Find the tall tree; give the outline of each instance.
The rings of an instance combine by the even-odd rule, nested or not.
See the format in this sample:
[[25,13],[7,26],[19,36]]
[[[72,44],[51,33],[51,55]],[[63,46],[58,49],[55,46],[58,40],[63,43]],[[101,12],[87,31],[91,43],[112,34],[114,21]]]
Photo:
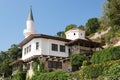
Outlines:
[[17,45],[13,44],[12,46],[11,44],[11,48],[9,48],[7,52],[10,57],[14,60],[18,59],[16,58],[21,58],[22,56],[22,52],[21,48]]
[[78,28],[82,30],[85,30],[85,27],[82,25],[81,24]]
[[91,33],[95,33],[99,27],[100,25],[100,23],[99,23],[97,18],[90,18],[86,24],[86,25],[85,29],[88,35]]
[[73,24],[71,24],[67,26],[66,25],[65,32],[69,30],[77,27],[77,25]]
[[57,36],[60,37],[62,37],[62,34],[65,32],[63,31],[59,31],[58,33],[57,31]]
[[71,24],[67,26],[66,27],[64,31],[61,31],[57,32],[57,36],[62,38],[66,38],[65,32],[73,28],[76,28],[78,26],[74,24]]
[[107,0],[106,7],[105,5],[104,11],[105,9],[105,14],[108,18],[109,19],[109,23],[112,28],[117,30],[120,29],[120,0]]
[[0,74],[4,76],[4,77],[10,75],[11,71],[11,67],[10,69],[9,64],[11,61],[11,60],[9,56],[6,52],[1,51],[0,54]]
[[10,75],[12,71],[11,67],[9,65],[10,63],[20,57],[21,57],[22,53],[21,47],[20,49],[19,46],[14,44],[15,45],[13,45],[6,51],[5,52],[1,51],[0,54],[0,75],[4,75],[4,77],[6,77]]

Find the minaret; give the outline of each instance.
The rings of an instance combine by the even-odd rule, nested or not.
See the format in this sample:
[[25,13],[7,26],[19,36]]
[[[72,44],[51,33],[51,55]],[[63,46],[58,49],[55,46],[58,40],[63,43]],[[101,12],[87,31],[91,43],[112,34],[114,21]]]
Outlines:
[[29,35],[34,34],[36,34],[36,32],[34,28],[34,21],[32,12],[32,8],[30,8],[30,9],[27,21],[26,20],[26,24],[27,28],[25,29],[24,29],[23,33],[26,39]]

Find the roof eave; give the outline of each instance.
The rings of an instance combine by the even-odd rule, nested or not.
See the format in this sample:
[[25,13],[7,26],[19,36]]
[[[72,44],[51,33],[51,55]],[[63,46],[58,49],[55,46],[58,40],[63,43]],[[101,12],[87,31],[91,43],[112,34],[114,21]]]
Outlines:
[[71,40],[58,37],[48,35],[40,34],[31,34],[31,35],[24,39],[19,45],[21,48],[23,46],[34,38],[43,38],[56,40],[67,42],[70,42]]

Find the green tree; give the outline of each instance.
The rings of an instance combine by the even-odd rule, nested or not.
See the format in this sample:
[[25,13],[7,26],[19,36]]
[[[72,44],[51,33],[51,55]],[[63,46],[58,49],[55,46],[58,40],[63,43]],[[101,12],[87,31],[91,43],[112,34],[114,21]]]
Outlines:
[[85,27],[82,25],[81,24],[78,28],[82,30],[85,30]]
[[85,31],[86,29],[87,35],[88,35],[92,33],[95,33],[99,27],[100,25],[100,23],[99,23],[97,18],[91,18],[91,20],[90,18],[86,24]]
[[73,24],[71,24],[67,26],[66,27],[64,31],[60,31],[56,33],[58,37],[65,38],[66,38],[65,32],[71,29],[76,28],[77,28],[77,25]]
[[111,27],[115,26],[120,29],[120,0],[107,0],[107,1],[106,5],[104,9],[105,9],[105,15],[108,17],[110,26],[113,26]]
[[82,66],[83,61],[87,59],[86,58],[83,53],[76,53],[78,54],[73,54],[70,58],[71,65],[74,69],[75,67],[75,70],[79,69],[80,66]]
[[71,29],[76,28],[77,28],[77,25],[73,24],[71,24],[67,26],[66,25],[65,32]]
[[5,77],[7,77],[11,75],[12,71],[11,67],[9,65],[11,62],[15,60],[19,57],[21,57],[22,51],[18,46],[14,44],[14,45],[11,46],[8,50],[3,52],[2,50],[0,53],[0,74],[1,74]]
[[16,60],[17,58],[21,58],[22,56],[22,50],[18,45],[12,44],[14,45],[10,45],[12,46],[6,51],[12,60]]
[[59,31],[58,33],[57,31],[57,36],[59,37],[63,37],[62,36],[64,32],[65,31]]
[[4,76],[5,77],[10,75],[11,73],[11,67],[9,67],[9,62],[10,64],[11,60],[8,55],[7,53],[2,51],[1,53],[0,51],[0,74]]

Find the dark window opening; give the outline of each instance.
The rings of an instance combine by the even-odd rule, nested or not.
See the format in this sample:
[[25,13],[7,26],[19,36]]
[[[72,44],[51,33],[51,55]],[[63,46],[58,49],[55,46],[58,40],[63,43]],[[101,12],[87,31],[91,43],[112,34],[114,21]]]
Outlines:
[[26,47],[24,50],[24,54],[26,54]]
[[28,71],[30,68],[30,64],[28,62],[27,67]]
[[27,54],[28,52],[28,46],[27,48]]
[[76,71],[80,69],[79,68],[78,66],[72,66],[72,71]]
[[31,45],[29,45],[29,53],[31,50]]
[[40,49],[39,48],[39,42],[36,42],[36,50]]
[[75,36],[75,33],[74,34]]
[[54,51],[58,51],[58,45],[56,44],[52,44],[52,50]]
[[62,62],[52,61],[48,61],[48,68],[55,68],[58,69],[56,68],[62,69]]
[[60,52],[65,52],[65,46],[64,45],[60,45]]
[[71,51],[70,48],[68,49],[69,57],[71,55]]

